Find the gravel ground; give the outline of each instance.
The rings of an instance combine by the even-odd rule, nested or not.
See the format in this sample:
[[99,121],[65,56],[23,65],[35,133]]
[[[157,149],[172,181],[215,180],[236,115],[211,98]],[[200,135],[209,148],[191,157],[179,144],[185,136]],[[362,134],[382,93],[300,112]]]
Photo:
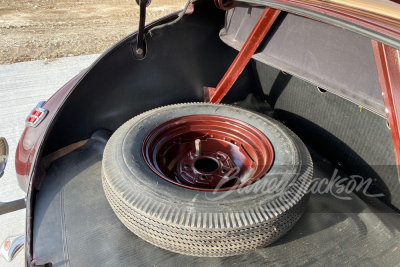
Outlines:
[[[38,60],[50,60],[55,58],[95,54],[101,53],[118,40],[137,29],[139,17],[139,7],[134,0],[64,0],[60,1],[52,0],[0,0],[0,64],[8,64],[18,62]],[[151,4],[147,9],[146,23],[183,8],[187,0],[153,0]]]

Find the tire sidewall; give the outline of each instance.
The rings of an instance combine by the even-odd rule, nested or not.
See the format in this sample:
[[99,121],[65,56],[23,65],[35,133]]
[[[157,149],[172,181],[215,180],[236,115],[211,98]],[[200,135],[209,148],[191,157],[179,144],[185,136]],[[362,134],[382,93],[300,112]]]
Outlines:
[[[221,212],[242,210],[257,205],[263,205],[277,198],[294,186],[298,186],[297,181],[301,175],[303,159],[310,155],[302,155],[305,148],[299,148],[302,144],[299,138],[284,126],[271,118],[237,107],[222,105],[199,103],[197,104],[183,104],[170,106],[147,112],[136,117],[129,121],[114,133],[107,145],[105,153],[113,153],[106,160],[113,161],[115,167],[120,174],[118,179],[107,180],[110,185],[124,183],[129,185],[124,187],[124,192],[119,192],[123,198],[129,201],[134,195],[141,194],[152,199],[183,210],[194,211]],[[161,178],[148,167],[142,153],[143,142],[149,132],[159,125],[169,120],[183,116],[209,114],[230,117],[246,123],[256,128],[270,140],[274,150],[274,162],[266,175],[252,184],[238,190],[215,192],[196,191],[175,185]],[[108,179],[107,171],[107,162],[104,162],[103,167],[104,176]]]

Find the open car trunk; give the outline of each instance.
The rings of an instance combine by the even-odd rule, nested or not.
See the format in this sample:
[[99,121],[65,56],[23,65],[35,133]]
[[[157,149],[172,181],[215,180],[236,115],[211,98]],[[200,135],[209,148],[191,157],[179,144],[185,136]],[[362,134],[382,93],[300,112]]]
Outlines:
[[[398,241],[400,237],[399,211],[400,203],[400,188],[390,132],[388,126],[370,39],[355,32],[289,13],[282,12],[250,62],[222,102],[242,106],[278,119],[297,134],[309,148],[314,165],[314,181],[326,181],[312,193],[305,213],[291,230],[277,242],[244,255],[224,258],[201,258],[176,254],[151,245],[130,232],[117,218],[106,199],[101,182],[101,165],[104,148],[111,134],[127,120],[145,111],[168,104],[203,101],[203,87],[217,84],[231,63],[259,17],[263,8],[244,4],[225,12],[214,7],[212,1],[202,1],[195,4],[194,13],[185,16],[177,23],[154,31],[147,40],[148,52],[146,59],[138,62],[132,58],[128,37],[108,51],[72,92],[63,107],[45,143],[43,158],[52,159],[48,165],[35,201],[33,228],[33,252],[37,264],[52,262],[54,266],[181,266],[205,265],[210,266],[321,265],[376,265],[395,266],[400,260],[400,251]],[[361,183],[370,177],[373,183],[345,191],[346,185],[354,180]],[[73,151],[61,157],[55,156],[60,149],[83,140]]]

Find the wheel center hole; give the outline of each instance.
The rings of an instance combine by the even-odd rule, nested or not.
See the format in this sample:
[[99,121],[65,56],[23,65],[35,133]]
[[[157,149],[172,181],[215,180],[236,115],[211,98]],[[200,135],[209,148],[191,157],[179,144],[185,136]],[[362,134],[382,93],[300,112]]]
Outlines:
[[194,167],[199,171],[202,172],[212,172],[217,170],[219,165],[218,164],[215,160],[207,158],[201,158],[195,161]]

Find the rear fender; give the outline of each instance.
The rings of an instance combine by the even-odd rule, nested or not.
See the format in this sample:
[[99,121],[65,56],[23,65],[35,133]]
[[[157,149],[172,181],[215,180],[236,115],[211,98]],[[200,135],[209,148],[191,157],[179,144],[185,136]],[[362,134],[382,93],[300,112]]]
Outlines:
[[37,127],[26,127],[24,130],[17,146],[15,161],[16,172],[17,174],[17,179],[19,186],[23,191],[27,192],[28,188],[29,180],[29,176],[31,169],[34,156],[36,154],[38,147],[38,141],[45,130],[48,126],[52,118],[56,113],[57,109],[65,97],[82,77],[86,72],[86,68],[73,78],[62,87],[52,96],[46,102],[42,107],[49,111],[48,115],[44,119]]

